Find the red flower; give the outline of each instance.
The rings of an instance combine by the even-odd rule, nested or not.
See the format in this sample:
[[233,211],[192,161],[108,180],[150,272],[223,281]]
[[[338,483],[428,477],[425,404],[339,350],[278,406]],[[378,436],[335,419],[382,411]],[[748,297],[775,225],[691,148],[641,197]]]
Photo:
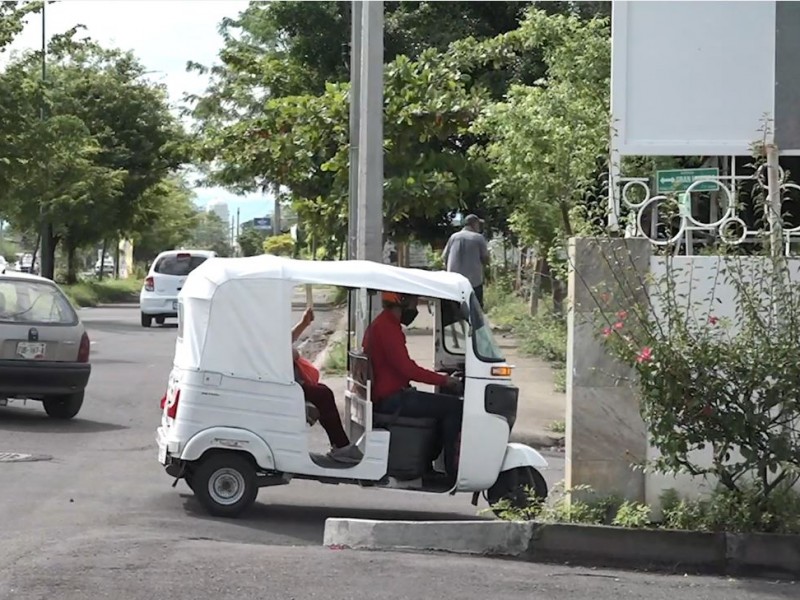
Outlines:
[[613,329],[618,330],[622,329],[624,325],[622,322],[617,322],[613,325]]
[[637,363],[641,363],[648,362],[652,360],[652,349],[649,347],[643,347],[638,354],[636,359]]
[[719,318],[715,316],[711,315],[708,319],[709,324],[714,325],[715,325],[719,322]]
[[707,404],[701,409],[701,415],[705,417],[709,417],[713,415],[714,413],[714,408]]
[[619,320],[624,320],[628,315],[627,311],[622,310],[616,313],[618,314],[616,315]]
[[602,333],[604,337],[608,337],[612,333],[612,329],[609,327],[605,327],[602,332]]

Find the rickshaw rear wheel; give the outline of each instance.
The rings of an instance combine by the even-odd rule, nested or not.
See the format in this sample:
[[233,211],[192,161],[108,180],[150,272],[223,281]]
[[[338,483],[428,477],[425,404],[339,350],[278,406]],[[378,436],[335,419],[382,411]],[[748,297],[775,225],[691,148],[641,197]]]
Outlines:
[[547,483],[539,471],[532,467],[518,467],[500,473],[496,482],[487,492],[487,500],[494,513],[499,517],[504,511],[500,509],[494,509],[495,505],[504,500],[514,509],[536,511],[536,502],[542,502],[547,498],[548,492]]
[[252,506],[256,499],[258,492],[255,466],[249,457],[237,452],[223,452],[212,454],[201,460],[192,470],[190,478],[187,482],[202,505],[212,516],[235,518]]

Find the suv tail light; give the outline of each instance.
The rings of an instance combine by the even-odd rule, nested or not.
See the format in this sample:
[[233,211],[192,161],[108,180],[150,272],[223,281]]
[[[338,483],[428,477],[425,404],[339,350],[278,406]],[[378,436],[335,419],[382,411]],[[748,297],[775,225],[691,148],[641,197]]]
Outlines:
[[175,392],[172,403],[167,403],[167,417],[172,419],[176,418],[177,411],[180,398],[180,388]]
[[154,279],[152,276],[148,276],[145,280],[145,286],[144,284],[145,291],[151,292],[154,291]]
[[88,335],[85,331],[81,338],[79,349],[78,353],[77,362],[82,363],[88,363],[90,354],[90,340]]

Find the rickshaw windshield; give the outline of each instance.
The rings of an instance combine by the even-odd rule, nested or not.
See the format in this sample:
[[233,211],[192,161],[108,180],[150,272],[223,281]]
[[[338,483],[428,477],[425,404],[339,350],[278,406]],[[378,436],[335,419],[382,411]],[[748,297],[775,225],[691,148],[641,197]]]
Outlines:
[[472,327],[472,331],[473,345],[476,356],[481,360],[485,362],[504,362],[505,359],[492,334],[490,325],[484,314],[479,302],[473,293],[470,298],[470,319]]

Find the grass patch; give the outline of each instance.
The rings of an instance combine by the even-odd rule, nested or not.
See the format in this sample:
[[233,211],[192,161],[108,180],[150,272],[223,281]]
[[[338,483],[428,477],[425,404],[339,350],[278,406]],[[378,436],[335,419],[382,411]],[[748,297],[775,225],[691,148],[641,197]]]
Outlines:
[[329,374],[336,375],[347,373],[347,352],[346,339],[340,338],[331,342],[328,351],[324,366],[324,371]]
[[496,326],[511,332],[519,343],[520,351],[524,354],[537,357],[549,363],[555,372],[554,389],[560,392],[565,392],[566,374],[567,329],[565,319],[549,310],[542,310],[535,316],[530,316],[527,302],[517,296],[509,286],[500,282],[487,287],[485,301],[487,312],[492,323]]
[[75,284],[62,286],[63,290],[76,307],[90,307],[105,304],[138,302],[138,296],[142,286],[142,281],[137,279],[109,279],[105,280],[85,280]]

